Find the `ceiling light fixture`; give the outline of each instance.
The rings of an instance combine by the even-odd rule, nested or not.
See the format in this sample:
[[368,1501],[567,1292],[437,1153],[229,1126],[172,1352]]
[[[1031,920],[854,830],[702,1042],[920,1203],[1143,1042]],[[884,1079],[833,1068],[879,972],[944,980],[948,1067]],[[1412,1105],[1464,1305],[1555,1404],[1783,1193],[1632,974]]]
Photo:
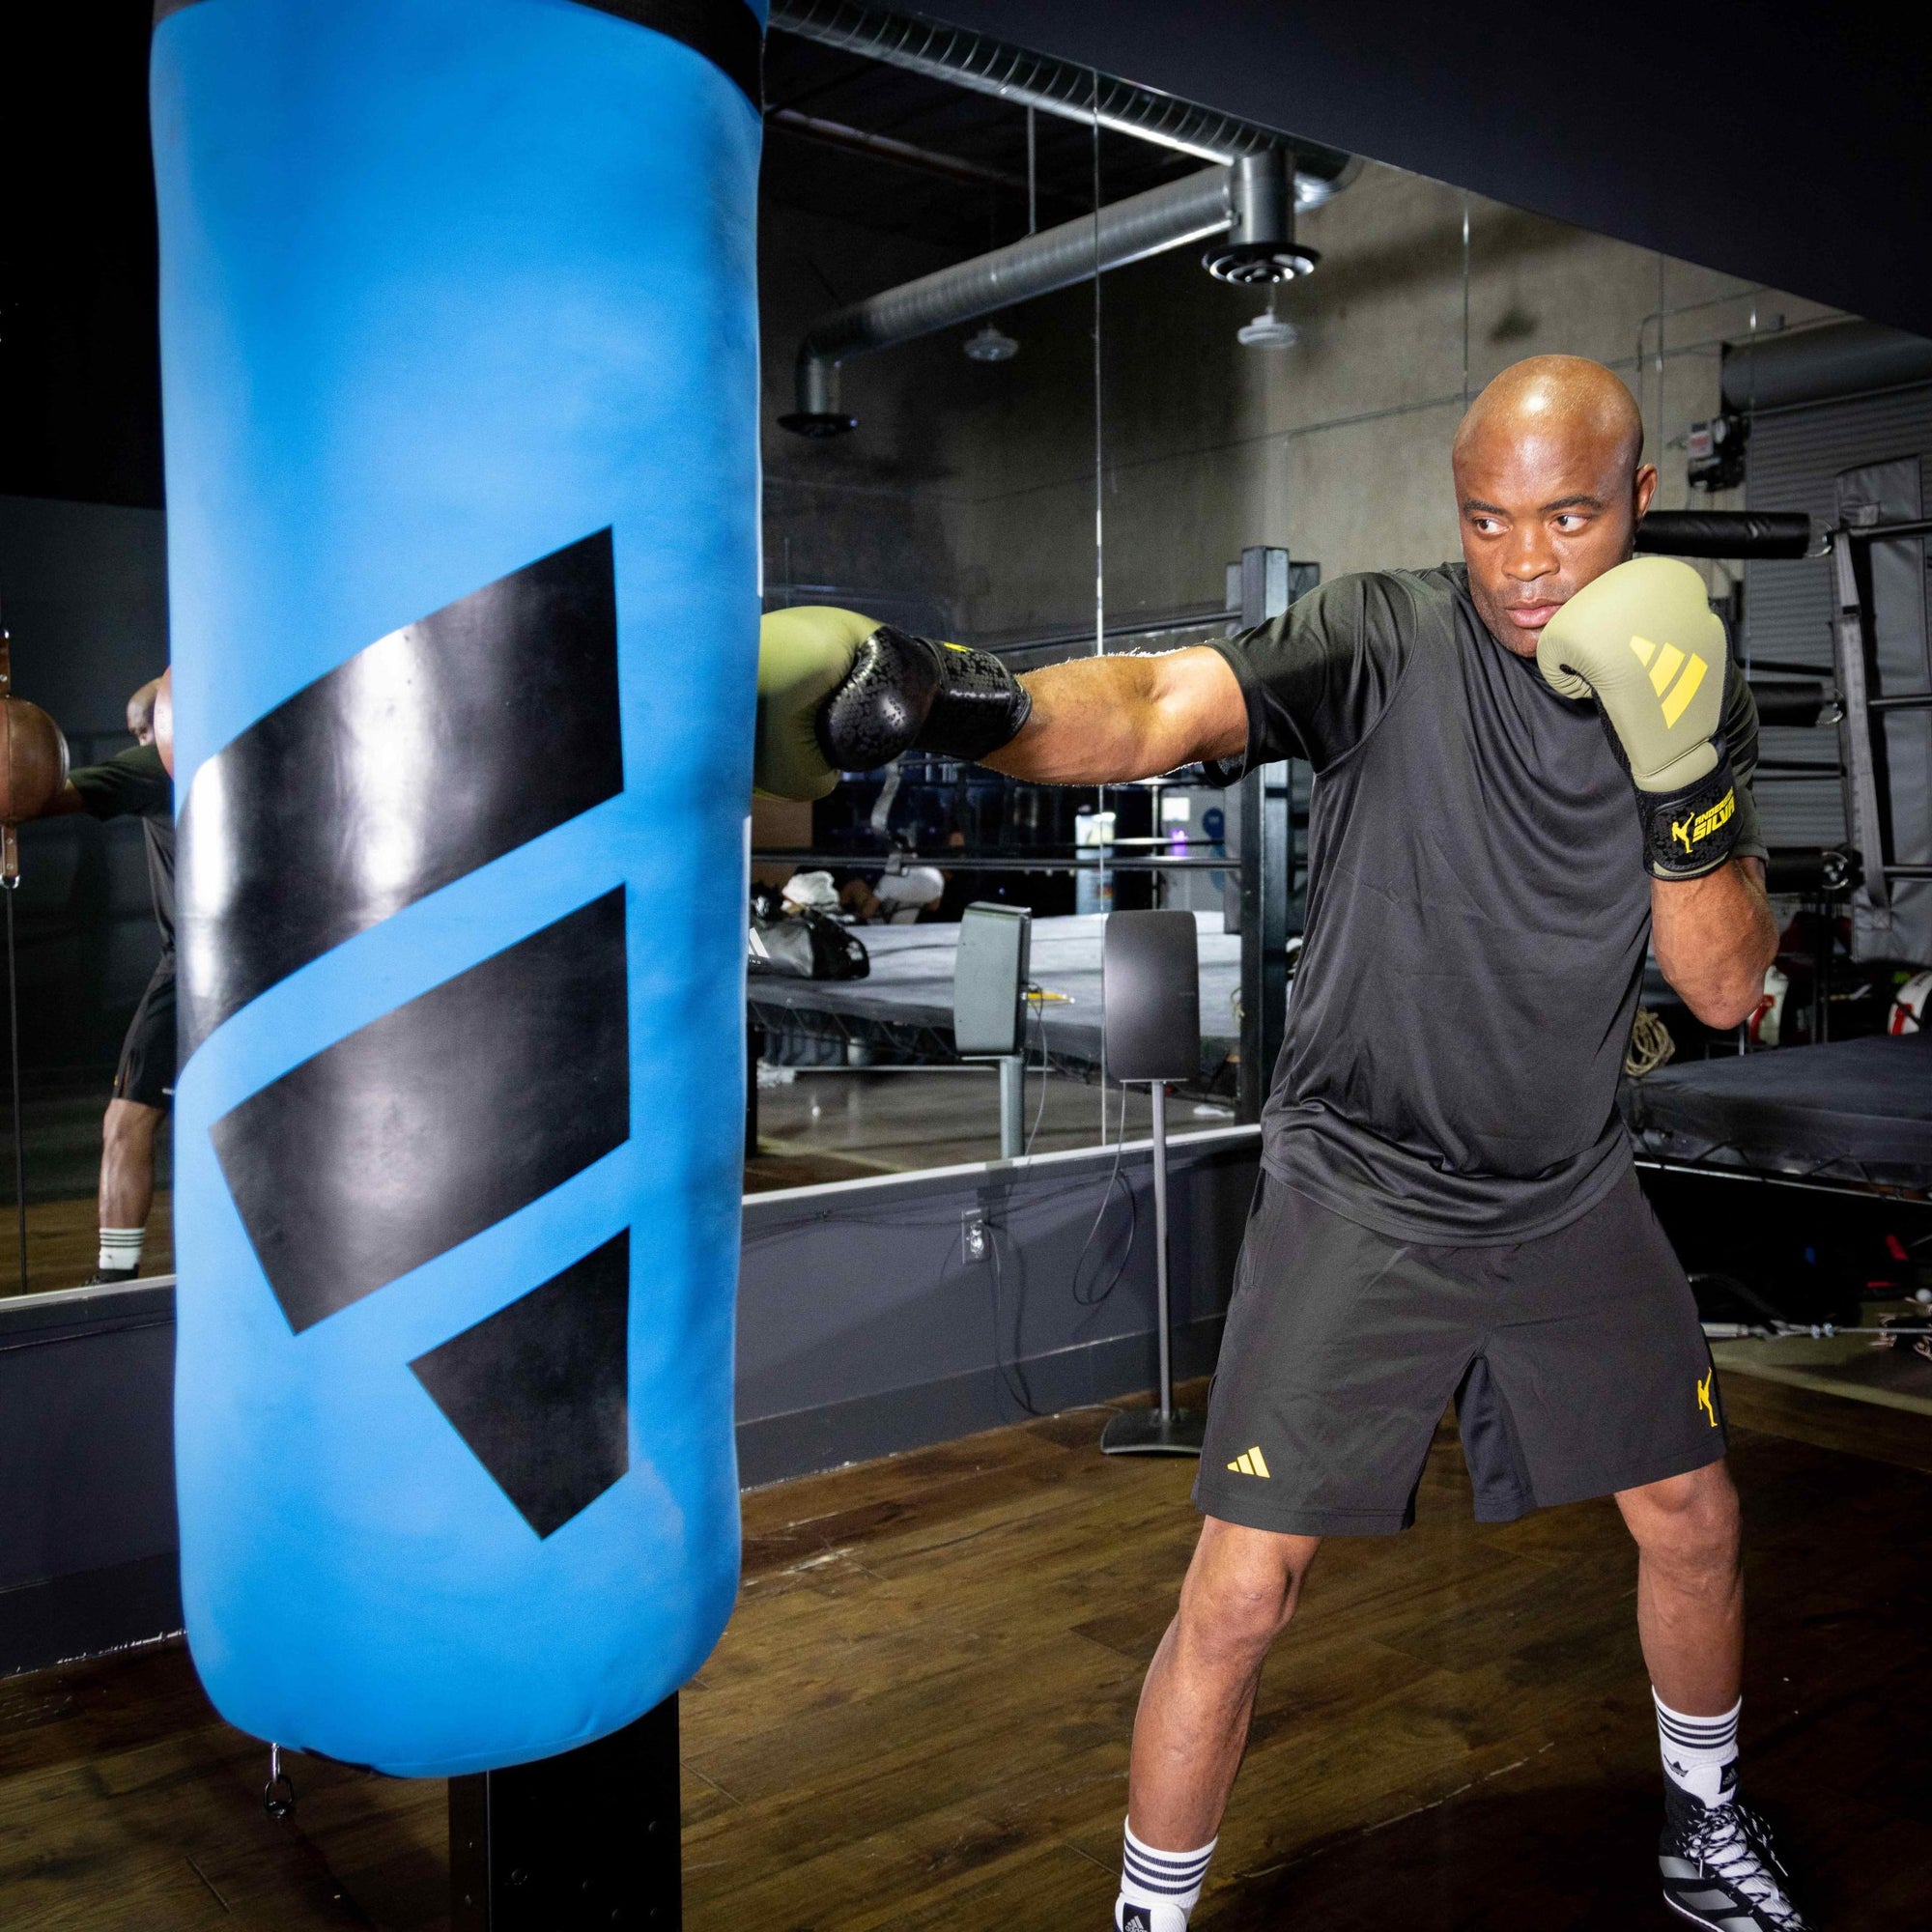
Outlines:
[[1293,324],[1278,315],[1275,304],[1276,285],[1270,285],[1268,308],[1237,329],[1237,342],[1243,347],[1264,349],[1284,350],[1294,346],[1299,338],[1298,330]]
[[1020,345],[1016,339],[1003,332],[992,322],[987,322],[980,330],[966,340],[963,350],[969,358],[980,363],[997,363],[1009,360],[1017,355]]

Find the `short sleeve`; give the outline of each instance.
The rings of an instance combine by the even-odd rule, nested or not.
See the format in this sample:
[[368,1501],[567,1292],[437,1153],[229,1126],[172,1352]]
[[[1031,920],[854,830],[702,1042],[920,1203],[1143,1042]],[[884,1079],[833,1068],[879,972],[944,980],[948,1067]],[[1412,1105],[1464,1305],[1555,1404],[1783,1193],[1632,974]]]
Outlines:
[[1242,757],[1207,766],[1211,782],[1230,785],[1250,770],[1281,758],[1301,758],[1323,770],[1362,742],[1387,706],[1412,650],[1416,626],[1412,595],[1392,575],[1374,573],[1338,579],[1304,597],[1276,618],[1213,645],[1234,669],[1247,706],[1248,741]]
[[152,746],[137,746],[105,762],[71,772],[70,781],[80,797],[83,809],[92,817],[104,820],[127,815],[172,815],[172,785],[157,751]]
[[1762,838],[1752,787],[1758,757],[1758,716],[1748,681],[1734,656],[1728,660],[1720,735],[1728,753],[1734,781],[1738,836],[1733,856],[1766,859],[1769,853]]

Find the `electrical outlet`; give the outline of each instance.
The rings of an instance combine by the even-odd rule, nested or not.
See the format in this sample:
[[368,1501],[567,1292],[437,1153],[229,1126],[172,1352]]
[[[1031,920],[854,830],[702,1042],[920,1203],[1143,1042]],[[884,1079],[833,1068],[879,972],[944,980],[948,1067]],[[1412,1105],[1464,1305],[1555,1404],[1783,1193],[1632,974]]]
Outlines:
[[983,1263],[988,1257],[988,1236],[983,1211],[977,1208],[963,1212],[961,1228],[963,1260],[968,1264]]

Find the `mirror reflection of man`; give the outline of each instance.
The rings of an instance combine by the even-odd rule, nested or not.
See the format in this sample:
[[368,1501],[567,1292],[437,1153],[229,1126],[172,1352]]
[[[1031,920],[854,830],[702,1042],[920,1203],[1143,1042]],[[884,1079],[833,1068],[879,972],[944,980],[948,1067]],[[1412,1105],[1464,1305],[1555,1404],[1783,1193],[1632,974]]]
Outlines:
[[143,820],[152,895],[161,940],[160,953],[126,1036],[104,1121],[99,1196],[99,1255],[90,1286],[129,1281],[138,1273],[154,1193],[156,1136],[171,1103],[176,1070],[175,840],[172,784],[155,741],[156,678],[143,685],[127,700],[127,726],[136,745],[102,763],[74,771],[45,816],[85,813],[100,821],[131,815]]

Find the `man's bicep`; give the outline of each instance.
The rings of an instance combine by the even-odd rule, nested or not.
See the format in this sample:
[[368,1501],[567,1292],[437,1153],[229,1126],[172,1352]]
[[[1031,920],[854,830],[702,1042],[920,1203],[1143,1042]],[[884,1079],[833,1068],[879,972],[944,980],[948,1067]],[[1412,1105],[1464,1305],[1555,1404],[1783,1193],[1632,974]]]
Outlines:
[[1247,698],[1237,675],[1226,658],[1212,647],[1195,646],[1160,658],[1161,679],[1156,700],[1164,735],[1163,754],[1172,752],[1166,769],[1193,762],[1235,763],[1245,757],[1250,728]]

